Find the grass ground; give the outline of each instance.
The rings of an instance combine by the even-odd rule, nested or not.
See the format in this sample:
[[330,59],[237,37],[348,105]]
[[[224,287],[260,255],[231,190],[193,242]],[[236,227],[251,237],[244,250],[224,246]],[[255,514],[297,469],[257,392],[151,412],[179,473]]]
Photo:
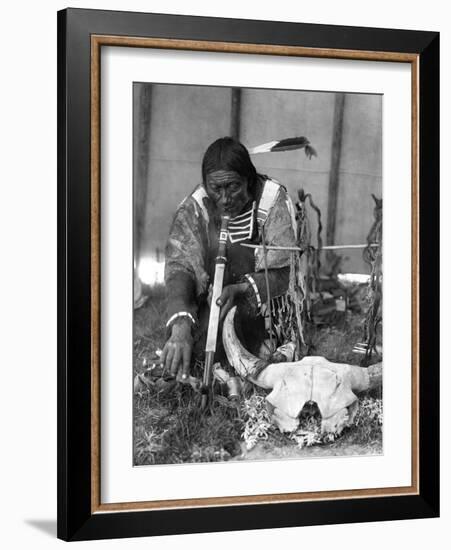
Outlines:
[[[134,400],[134,465],[221,461],[230,460],[280,458],[341,455],[381,454],[382,450],[382,395],[374,394],[359,395],[360,405],[355,425],[347,429],[335,440],[319,437],[319,416],[306,418],[301,421],[301,430],[294,434],[282,434],[269,423],[264,402],[264,391],[246,382],[244,388],[244,399],[239,403],[230,400],[221,394],[219,386],[215,387],[216,393],[209,412],[205,413],[200,410],[200,397],[190,386],[179,384],[171,380],[145,378],[147,385],[142,385]],[[165,340],[164,320],[166,307],[163,287],[153,287],[145,306],[135,312],[134,353],[134,376],[144,374],[152,363],[159,360],[155,352],[163,347]],[[313,335],[314,354],[323,356],[332,361],[358,364],[360,357],[352,352],[354,345],[361,340],[363,314],[348,312],[335,326],[316,329]],[[202,377],[200,372],[193,372],[194,376]]]

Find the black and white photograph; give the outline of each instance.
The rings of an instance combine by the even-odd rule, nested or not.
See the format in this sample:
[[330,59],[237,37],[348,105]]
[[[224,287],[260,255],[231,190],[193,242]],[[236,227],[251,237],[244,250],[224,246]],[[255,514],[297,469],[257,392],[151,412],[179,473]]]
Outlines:
[[134,275],[134,404],[133,465],[143,465],[371,455],[383,454],[382,329],[382,95],[319,91],[243,88],[137,82],[133,84]]

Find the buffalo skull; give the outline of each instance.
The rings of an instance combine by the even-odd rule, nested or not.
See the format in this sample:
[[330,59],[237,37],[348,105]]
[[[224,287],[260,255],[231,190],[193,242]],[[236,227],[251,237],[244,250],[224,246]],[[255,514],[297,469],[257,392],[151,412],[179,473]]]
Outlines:
[[352,424],[358,409],[357,393],[382,386],[382,364],[378,363],[367,368],[351,365],[331,362],[323,357],[307,356],[296,362],[284,362],[268,364],[249,353],[243,346],[237,337],[234,326],[234,317],[237,310],[234,306],[227,315],[223,327],[223,343],[229,362],[240,376],[267,390],[271,390],[266,399],[273,409],[272,420],[282,432],[290,432],[296,430],[299,424],[299,416],[305,404],[316,403],[322,418],[321,428],[322,432],[341,434],[343,428]]

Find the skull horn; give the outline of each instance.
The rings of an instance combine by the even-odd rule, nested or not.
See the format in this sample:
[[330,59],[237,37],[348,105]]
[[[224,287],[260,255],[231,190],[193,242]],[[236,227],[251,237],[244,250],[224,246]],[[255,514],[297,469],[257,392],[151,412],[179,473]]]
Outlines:
[[382,363],[378,363],[366,368],[352,365],[328,362],[324,357],[308,356],[297,362],[292,362],[271,364],[259,359],[246,350],[237,337],[234,326],[234,319],[236,311],[236,305],[228,312],[223,325],[223,342],[227,357],[229,362],[238,374],[265,389],[272,389],[275,383],[287,373],[302,365],[310,365],[318,369],[326,367],[330,370],[335,371],[350,389],[356,392],[360,392],[382,387]]
[[235,305],[228,313],[224,321],[223,328],[223,344],[229,362],[240,376],[248,379],[260,386],[267,387],[257,379],[262,370],[269,364],[256,357],[246,350],[237,337],[234,325],[234,319],[237,307]]

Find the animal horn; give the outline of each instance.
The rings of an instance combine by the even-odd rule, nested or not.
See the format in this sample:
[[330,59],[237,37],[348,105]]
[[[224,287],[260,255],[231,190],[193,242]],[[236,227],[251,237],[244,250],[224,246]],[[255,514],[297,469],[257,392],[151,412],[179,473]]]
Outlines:
[[352,390],[358,393],[364,391],[377,389],[382,387],[382,363],[378,363],[366,368],[353,365],[344,365],[340,367],[341,371],[348,381]]
[[382,367],[382,362],[368,366],[367,370],[369,378],[369,389],[374,389],[382,387],[382,378],[383,374]]
[[254,381],[262,370],[262,366],[266,366],[267,362],[263,365],[263,361],[259,359],[246,350],[237,337],[234,325],[234,319],[236,311],[236,305],[228,312],[223,325],[223,342],[225,351],[229,362],[238,374],[244,378],[248,378]]

